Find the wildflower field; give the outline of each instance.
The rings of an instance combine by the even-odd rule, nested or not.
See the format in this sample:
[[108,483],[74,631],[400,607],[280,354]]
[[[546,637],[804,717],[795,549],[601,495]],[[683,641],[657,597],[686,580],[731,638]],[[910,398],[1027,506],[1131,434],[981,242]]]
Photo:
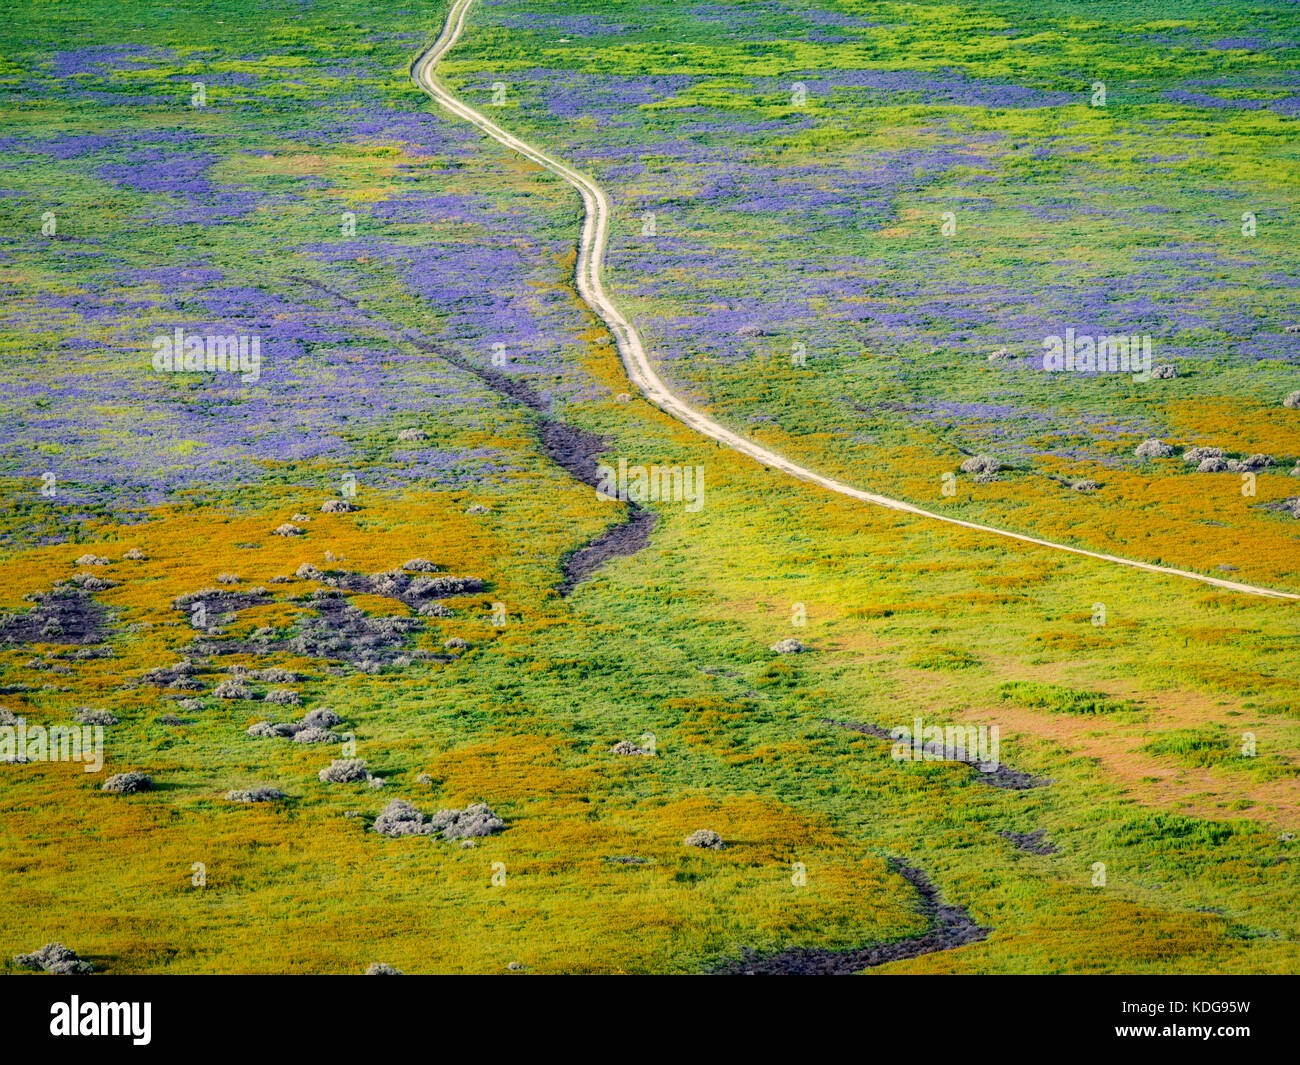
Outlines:
[[[674,395],[725,428],[824,476],[950,518],[1181,572],[1152,572],[866,503],[755,461],[671,417],[632,383],[610,332],[574,282],[585,205],[568,183],[438,106],[411,80],[411,64],[444,28],[447,0],[210,0],[168,7],[87,0],[27,0],[0,29],[0,937],[1,963],[59,941],[104,973],[497,973],[701,973],[758,969],[898,973],[1283,973],[1300,968],[1300,475],[1300,12],[1293,3],[794,0],[476,0],[436,76],[468,106],[600,184],[612,207],[603,279]],[[1068,335],[1149,337],[1148,373],[1050,368],[1047,351]],[[619,467],[696,472],[694,498],[626,499],[592,487]],[[934,726],[996,736],[995,760],[922,756],[899,738]],[[17,742],[72,725],[102,740],[102,766]],[[186,339],[245,339],[239,364],[185,371]]]

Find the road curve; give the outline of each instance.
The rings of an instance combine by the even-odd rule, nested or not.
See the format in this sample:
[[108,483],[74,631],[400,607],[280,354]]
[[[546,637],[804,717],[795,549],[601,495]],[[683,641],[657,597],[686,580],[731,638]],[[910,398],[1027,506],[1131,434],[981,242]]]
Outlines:
[[454,0],[440,36],[412,61],[410,73],[415,84],[453,114],[469,122],[505,146],[562,178],[581,193],[585,212],[575,275],[578,294],[609,327],[629,378],[649,401],[687,426],[768,467],[836,493],[877,506],[1029,544],[1160,574],[1174,576],[1237,592],[1275,599],[1300,600],[1300,595],[1260,587],[1061,544],[924,510],[907,502],[868,492],[810,470],[733,432],[675,396],[656,374],[637,332],[604,291],[601,280],[611,209],[606,195],[593,180],[520,139],[458,99],[435,79],[436,63],[458,42],[473,0]]

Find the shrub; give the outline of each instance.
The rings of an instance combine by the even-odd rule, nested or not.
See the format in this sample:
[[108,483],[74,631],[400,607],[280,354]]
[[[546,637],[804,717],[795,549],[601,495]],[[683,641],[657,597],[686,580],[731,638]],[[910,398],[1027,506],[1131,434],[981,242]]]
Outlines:
[[84,975],[94,972],[93,965],[79,958],[75,952],[58,942],[52,942],[33,953],[16,955],[13,959],[15,965],[21,968],[61,975]]
[[73,584],[87,591],[101,591],[120,586],[120,582],[109,580],[86,574],[78,574],[71,578],[69,583]]
[[485,803],[471,804],[463,809],[440,809],[431,819],[430,824],[448,840],[484,837],[503,830],[506,824]]
[[266,720],[255,723],[245,731],[248,736],[254,738],[285,738],[294,736],[303,727],[297,723],[277,723]]
[[119,794],[130,794],[143,791],[149,791],[153,789],[153,779],[148,775],[137,770],[111,776],[102,786],[102,791]]
[[376,832],[393,837],[409,835],[441,835],[447,840],[483,837],[503,830],[506,824],[485,803],[472,804],[464,809],[444,809],[429,817],[407,801],[398,799],[390,803],[378,817],[373,827]]
[[325,729],[308,726],[300,729],[294,733],[293,738],[294,742],[312,744],[322,743],[329,744],[340,742],[341,738],[338,734]]
[[392,837],[419,834],[425,835],[432,834],[428,816],[406,800],[395,799],[379,814],[373,826],[375,832]]
[[978,474],[982,473],[989,474],[995,474],[1002,469],[1001,463],[984,453],[966,458],[960,465],[961,472]]
[[275,788],[266,786],[261,786],[248,790],[234,790],[227,792],[225,797],[227,801],[239,803],[260,803],[276,801],[286,798],[284,793]]
[[692,833],[683,841],[684,846],[719,850],[725,849],[726,845],[718,833],[709,829],[700,829]]
[[483,590],[483,582],[475,577],[435,576],[418,578],[412,581],[406,589],[407,594],[421,598],[439,598],[481,591]]
[[367,763],[360,759],[337,759],[319,771],[318,778],[323,783],[350,783],[370,779],[371,775],[367,770]]
[[1146,459],[1166,458],[1172,455],[1174,449],[1157,438],[1151,438],[1144,441],[1137,446],[1134,453],[1136,457]]
[[342,723],[343,718],[331,709],[324,707],[320,707],[305,714],[302,719],[303,727],[330,728]]
[[249,700],[254,697],[252,689],[239,678],[229,678],[217,685],[212,694],[218,699],[234,699]]

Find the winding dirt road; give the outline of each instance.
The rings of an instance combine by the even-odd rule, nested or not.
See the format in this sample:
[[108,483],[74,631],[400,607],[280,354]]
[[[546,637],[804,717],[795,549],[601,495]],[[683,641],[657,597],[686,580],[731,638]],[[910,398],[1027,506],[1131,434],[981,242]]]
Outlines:
[[640,336],[607,295],[601,283],[602,266],[607,244],[611,207],[605,194],[593,180],[510,133],[461,101],[435,79],[436,64],[453,47],[462,33],[472,0],[455,0],[439,38],[413,61],[410,72],[415,84],[450,112],[480,129],[497,141],[562,178],[579,191],[586,207],[575,276],[579,295],[606,324],[614,338],[628,377],[649,401],[685,425],[768,467],[825,489],[873,505],[1044,548],[1160,574],[1182,578],[1241,593],[1276,599],[1300,600],[1299,595],[1073,547],[924,510],[907,502],[859,489],[806,468],[735,433],[676,397],[658,376],[645,351]]

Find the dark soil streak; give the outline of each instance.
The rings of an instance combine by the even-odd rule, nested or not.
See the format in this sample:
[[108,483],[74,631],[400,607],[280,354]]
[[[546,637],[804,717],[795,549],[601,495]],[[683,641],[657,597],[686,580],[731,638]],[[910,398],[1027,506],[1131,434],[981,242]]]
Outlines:
[[[438,357],[476,378],[501,395],[535,412],[537,433],[544,455],[581,483],[594,487],[598,485],[598,458],[609,446],[604,438],[548,416],[546,401],[519,379],[495,369],[468,362],[452,351],[410,329],[399,329],[367,312],[356,300],[326,285],[308,278],[293,276],[286,279],[337,299],[380,327],[394,340],[404,340],[420,350]],[[561,596],[568,596],[578,584],[601,566],[615,558],[629,556],[647,547],[656,516],[629,501],[627,520],[561,559],[562,580],[557,588]]]
[[608,446],[604,438],[561,422],[539,417],[537,424],[539,436],[545,455],[581,483],[596,487],[599,480],[597,475],[598,457]]
[[568,596],[581,581],[613,558],[631,556],[649,545],[650,533],[656,523],[657,515],[640,507],[636,503],[628,502],[629,513],[627,521],[615,526],[565,558],[562,563],[563,579],[558,589],[561,596]]
[[477,378],[495,391],[539,413],[546,411],[545,401],[521,380],[488,367],[483,367],[462,359],[456,352],[425,337],[413,329],[401,329],[367,311],[360,303],[346,294],[314,280],[299,276],[288,276],[285,280],[305,286],[338,300],[380,328],[392,339],[407,342],[424,352],[435,355],[461,370]]
[[[987,768],[971,758],[961,760],[977,772],[980,782],[996,787],[1012,790],[1025,790],[1050,785],[1052,781],[999,764],[996,768]],[[860,733],[891,742],[896,742],[888,730],[872,725],[828,719],[822,719],[822,723]],[[922,749],[935,753],[943,754],[941,745],[929,743]]]
[[919,910],[934,925],[929,932],[890,943],[840,951],[812,948],[792,948],[763,958],[749,948],[743,949],[741,958],[725,962],[710,971],[716,975],[851,975],[865,969],[934,952],[953,949],[986,939],[993,929],[977,925],[965,908],[943,904],[936,888],[922,871],[893,858],[890,867],[915,887],[921,899]]
[[1046,829],[1037,829],[1030,832],[1022,833],[1007,831],[1000,832],[996,834],[1007,840],[1024,852],[1039,855],[1052,855],[1058,853],[1059,849],[1056,845],[1047,840],[1045,836]]

